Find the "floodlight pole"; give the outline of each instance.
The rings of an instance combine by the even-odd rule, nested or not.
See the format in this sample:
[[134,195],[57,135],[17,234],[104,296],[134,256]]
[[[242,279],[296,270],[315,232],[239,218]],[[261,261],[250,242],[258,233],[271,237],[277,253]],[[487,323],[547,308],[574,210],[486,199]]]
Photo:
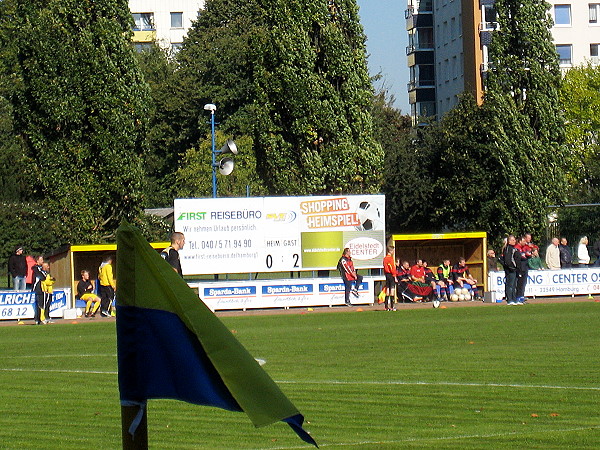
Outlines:
[[212,141],[211,145],[212,161],[212,186],[213,198],[217,198],[217,190],[216,167],[216,154],[217,152],[215,142],[215,117],[216,105],[212,104],[204,104],[204,110],[210,111],[211,117],[211,135]]
[[212,160],[212,188],[213,198],[217,198],[217,188],[216,165],[216,156],[215,133],[215,112],[216,108],[210,108],[211,118],[211,138],[212,142],[211,146]]

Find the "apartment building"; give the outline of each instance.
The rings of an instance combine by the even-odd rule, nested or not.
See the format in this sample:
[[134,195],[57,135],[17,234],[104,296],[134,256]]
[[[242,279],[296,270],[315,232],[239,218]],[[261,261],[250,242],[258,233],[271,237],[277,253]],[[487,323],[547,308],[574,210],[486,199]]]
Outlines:
[[[411,76],[408,86],[409,101],[414,125],[420,117],[441,117],[458,103],[458,96],[465,91],[471,92],[480,103],[483,96],[485,74],[488,68],[488,48],[494,32],[498,27],[493,0],[409,0],[405,15],[409,41],[406,53]],[[561,68],[565,70],[589,61],[597,65],[599,61],[600,27],[600,3],[590,3],[580,0],[551,2],[550,14],[556,23],[551,30],[559,58]]]
[[137,49],[141,50],[155,42],[161,46],[176,51],[182,45],[183,39],[192,23],[197,17],[200,9],[204,4],[204,0],[129,0],[129,7],[135,23],[133,30],[134,34],[133,41]]

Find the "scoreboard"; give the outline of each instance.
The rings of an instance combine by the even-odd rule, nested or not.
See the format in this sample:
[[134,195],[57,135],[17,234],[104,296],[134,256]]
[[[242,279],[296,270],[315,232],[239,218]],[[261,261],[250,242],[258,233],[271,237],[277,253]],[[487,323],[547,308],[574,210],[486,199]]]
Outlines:
[[175,230],[185,234],[186,243],[180,254],[183,273],[189,275],[231,273],[276,272],[335,269],[344,247],[350,247],[356,268],[373,268],[382,267],[382,260],[385,255],[385,195],[349,195],[345,196],[266,197],[200,199],[176,199],[174,203]]

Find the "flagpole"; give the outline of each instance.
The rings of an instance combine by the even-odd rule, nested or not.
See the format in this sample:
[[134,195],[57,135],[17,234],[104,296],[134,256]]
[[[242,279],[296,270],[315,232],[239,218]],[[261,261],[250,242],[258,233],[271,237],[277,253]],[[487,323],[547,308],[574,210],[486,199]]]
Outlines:
[[143,415],[134,435],[132,435],[129,431],[130,426],[140,412],[140,406],[127,406],[121,405],[122,439],[122,446],[123,450],[148,450],[148,440],[147,417],[147,413],[146,406],[143,407]]

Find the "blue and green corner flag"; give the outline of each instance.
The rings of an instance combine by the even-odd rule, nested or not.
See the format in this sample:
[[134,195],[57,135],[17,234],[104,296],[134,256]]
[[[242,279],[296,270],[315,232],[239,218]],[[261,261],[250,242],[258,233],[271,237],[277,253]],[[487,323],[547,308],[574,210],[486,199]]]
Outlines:
[[[316,442],[302,427],[304,418],[257,362],[185,282],[149,244],[135,227],[124,223],[117,231],[117,319],[118,375],[121,405],[140,405],[140,412],[148,399],[175,399],[201,405],[213,406],[233,411],[244,411],[257,428],[283,420],[306,442],[317,446]],[[135,422],[129,427],[130,433],[135,433]]]

